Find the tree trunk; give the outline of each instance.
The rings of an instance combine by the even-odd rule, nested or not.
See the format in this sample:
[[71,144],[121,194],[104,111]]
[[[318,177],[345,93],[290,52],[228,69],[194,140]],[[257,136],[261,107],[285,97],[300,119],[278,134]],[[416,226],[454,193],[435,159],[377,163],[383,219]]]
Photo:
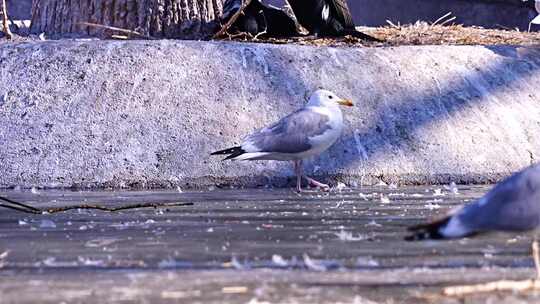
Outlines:
[[36,34],[43,33],[52,37],[95,36],[106,37],[110,30],[96,25],[114,27],[137,32],[143,35],[161,38],[201,39],[207,37],[217,31],[219,25],[218,21],[222,11],[223,0],[34,0],[32,7],[32,19],[31,32]]
[[12,34],[9,27],[8,20],[7,10],[6,1],[4,0],[0,0],[0,13],[1,17],[2,29],[5,34],[7,39],[11,39],[12,38]]

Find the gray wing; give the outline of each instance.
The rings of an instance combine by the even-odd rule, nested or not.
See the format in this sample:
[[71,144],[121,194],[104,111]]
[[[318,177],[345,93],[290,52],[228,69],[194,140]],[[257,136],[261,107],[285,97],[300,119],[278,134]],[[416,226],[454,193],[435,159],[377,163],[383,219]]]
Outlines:
[[540,165],[535,165],[514,174],[498,184],[482,198],[474,203],[464,207],[457,215],[462,223],[466,226],[476,231],[502,230],[509,231],[521,231],[535,229],[540,223]]
[[336,19],[343,23],[343,27],[346,28],[353,28],[355,27],[353,19],[349,8],[346,0],[332,0],[328,1],[331,6],[331,9],[334,14],[335,12]]
[[308,150],[312,147],[309,141],[310,137],[320,135],[331,127],[328,125],[329,117],[309,110],[305,108],[296,111],[283,118],[271,126],[260,130],[246,137],[242,146],[253,146],[257,148],[258,152],[295,153],[303,152]]

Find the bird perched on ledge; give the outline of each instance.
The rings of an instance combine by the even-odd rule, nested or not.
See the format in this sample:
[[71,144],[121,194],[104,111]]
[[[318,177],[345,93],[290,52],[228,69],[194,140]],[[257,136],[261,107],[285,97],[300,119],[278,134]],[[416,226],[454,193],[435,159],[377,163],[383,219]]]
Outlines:
[[294,13],[299,23],[309,31],[311,35],[322,36],[341,36],[350,35],[365,40],[382,42],[381,40],[356,30],[354,22],[348,6],[346,0],[287,0]]
[[320,154],[331,146],[340,137],[343,127],[343,116],[339,105],[354,106],[350,100],[340,98],[335,94],[326,90],[316,90],[311,96],[306,106],[292,113],[270,126],[259,130],[247,136],[240,146],[214,152],[210,155],[228,155],[224,160],[266,160],[293,161],[297,178],[297,191],[302,192],[301,186],[302,178],[306,179],[310,185],[328,190],[329,186],[303,175],[302,163],[303,159]]
[[538,14],[534,19],[530,21],[528,31],[530,32],[532,23],[533,24],[540,25],[540,0],[535,0],[535,8]]
[[540,164],[536,164],[512,175],[498,184],[480,199],[457,210],[448,216],[436,221],[408,228],[414,234],[405,238],[408,240],[458,238],[480,233],[494,231],[526,231],[535,229],[540,226]]
[[[268,37],[285,37],[298,35],[296,24],[293,18],[284,11],[271,5],[265,4],[259,0],[250,0],[246,6],[233,24],[231,30],[239,32],[248,33],[253,36],[262,35]],[[242,9],[245,4],[246,0],[226,0],[223,7],[223,14],[220,21],[225,24],[236,14]]]

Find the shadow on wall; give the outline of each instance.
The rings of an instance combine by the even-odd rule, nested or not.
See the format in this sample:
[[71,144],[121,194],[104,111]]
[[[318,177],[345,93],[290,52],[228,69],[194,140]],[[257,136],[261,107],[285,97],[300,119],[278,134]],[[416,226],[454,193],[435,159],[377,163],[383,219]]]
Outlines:
[[[457,75],[448,83],[439,83],[437,92],[425,92],[415,96],[415,92],[409,92],[404,96],[413,96],[391,104],[398,106],[389,107],[381,105],[371,121],[378,123],[367,128],[367,132],[357,133],[353,130],[349,130],[342,139],[339,149],[345,149],[349,151],[348,156],[340,166],[340,170],[350,166],[362,166],[364,162],[377,157],[382,153],[394,152],[386,150],[390,147],[394,149],[411,149],[413,138],[416,131],[424,127],[450,119],[460,119],[460,113],[466,114],[475,104],[497,102],[499,106],[508,103],[503,100],[498,101],[489,96],[500,90],[504,90],[540,71],[540,49],[504,46],[500,47],[491,47],[485,47],[506,58],[492,65],[487,65],[475,73]],[[357,141],[362,142],[366,150],[362,153],[349,153],[356,150]],[[503,134],[497,134],[497,130],[488,129],[497,139],[504,140]],[[439,183],[447,183],[452,181],[449,175],[448,180],[440,180]],[[528,140],[538,143],[534,136]],[[468,180],[458,182],[473,182]],[[422,111],[422,109],[429,109],[429,111]],[[514,107],[520,107],[516,103]],[[487,148],[482,146],[481,150]]]

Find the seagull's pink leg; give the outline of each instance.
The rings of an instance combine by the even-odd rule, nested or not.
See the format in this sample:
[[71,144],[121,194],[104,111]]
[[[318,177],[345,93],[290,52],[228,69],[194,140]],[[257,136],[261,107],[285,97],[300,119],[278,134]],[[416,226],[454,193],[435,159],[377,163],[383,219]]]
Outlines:
[[297,192],[302,192],[301,186],[302,170],[302,161],[300,160],[295,160],[294,163],[295,172],[297,177],[297,181],[296,188]]

